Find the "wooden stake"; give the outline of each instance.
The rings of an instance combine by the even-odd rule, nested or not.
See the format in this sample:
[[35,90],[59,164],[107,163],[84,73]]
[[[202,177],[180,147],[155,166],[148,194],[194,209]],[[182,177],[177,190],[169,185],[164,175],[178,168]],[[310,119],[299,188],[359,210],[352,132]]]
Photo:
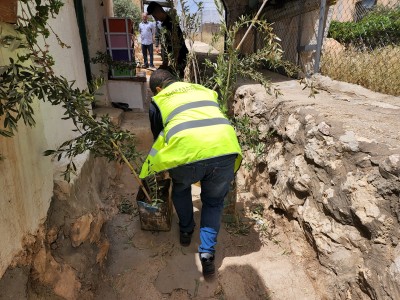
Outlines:
[[264,0],[263,4],[261,6],[256,15],[253,19],[252,22],[247,30],[245,34],[242,38],[240,42],[236,48],[237,51],[241,46],[249,33],[252,28],[254,24],[257,20],[263,9],[268,1],[269,0]]

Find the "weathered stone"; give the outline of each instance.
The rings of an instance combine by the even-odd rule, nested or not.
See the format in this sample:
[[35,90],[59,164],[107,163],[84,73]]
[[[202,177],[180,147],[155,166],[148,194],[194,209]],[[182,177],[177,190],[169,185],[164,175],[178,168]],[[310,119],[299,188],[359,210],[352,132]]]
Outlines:
[[[377,190],[378,194],[382,195],[387,194],[393,193],[393,190],[396,190],[396,186],[395,182],[398,180],[389,180],[384,178],[381,174],[381,170],[378,169],[380,168],[372,168],[369,172],[367,176],[367,181],[373,185]],[[393,179],[394,177],[390,178]]]
[[391,155],[382,162],[379,167],[380,169],[381,174],[386,178],[388,177],[386,173],[384,172],[397,176],[395,177],[400,177],[400,154],[395,154]]
[[47,232],[46,237],[46,239],[48,244],[51,244],[56,241],[59,229],[55,227],[53,227]]
[[311,178],[308,174],[304,174],[297,180],[296,180],[293,186],[293,187],[296,191],[303,192],[308,192],[310,188],[309,186],[311,182]]
[[350,206],[351,210],[361,224],[367,229],[371,239],[378,243],[386,243],[388,239],[387,231],[385,221],[386,217],[382,213],[377,204],[377,200],[383,200],[378,198],[375,187],[368,183],[366,177],[360,174],[349,173],[345,182],[342,187],[342,190],[347,193],[347,196],[350,201]]
[[379,145],[376,141],[366,140],[367,139],[364,140],[359,138],[358,140],[359,148],[361,152],[370,154],[373,156],[379,155],[383,155],[387,152],[386,151],[382,149],[381,145]]
[[302,156],[296,156],[291,162],[288,174],[288,182],[289,186],[293,188],[295,192],[300,192],[304,197],[310,193],[311,177],[310,177],[307,164]]
[[[250,119],[251,124],[263,125],[270,130],[274,130],[276,138],[268,144],[263,161],[263,166],[257,169],[260,173],[254,179],[254,187],[263,182],[263,193],[268,195],[268,201],[274,208],[283,210],[285,215],[296,220],[308,241],[314,248],[319,261],[332,276],[332,294],[326,299],[345,299],[362,300],[368,297],[372,299],[400,299],[400,262],[400,254],[393,254],[393,247],[399,247],[400,231],[400,203],[399,199],[400,185],[400,156],[398,152],[398,134],[388,125],[384,131],[374,119],[374,125],[366,126],[352,112],[340,113],[350,107],[341,104],[343,111],[329,111],[335,106],[330,100],[325,103],[328,109],[320,110],[319,101],[325,101],[322,94],[318,101],[298,100],[296,93],[282,101],[252,97],[251,101],[263,101],[269,110],[264,116],[258,115]],[[255,95],[250,86],[246,86],[246,94]],[[338,98],[348,97],[349,90]],[[253,103],[251,107],[262,107],[262,105]],[[250,155],[248,160],[253,161],[254,157]],[[251,191],[261,189],[251,187]],[[369,102],[363,98],[364,105]],[[359,125],[358,131],[354,124]]]
[[269,124],[264,121],[262,122],[260,122],[257,127],[260,133],[259,135],[259,139],[263,141],[268,141],[273,133],[270,128]]
[[236,94],[235,101],[233,105],[234,111],[241,112],[240,117],[245,115],[252,116],[259,115],[263,116],[268,112],[267,107],[264,100],[270,98],[270,97],[266,92],[265,88],[261,85],[243,85],[236,90]]
[[297,133],[299,131],[301,124],[295,117],[293,114],[291,114],[287,122],[286,129],[286,136],[288,137],[291,142],[295,142]]
[[101,211],[100,211],[94,219],[92,228],[90,232],[90,238],[89,236],[90,243],[99,243],[101,235],[101,230],[103,225],[106,221],[107,219],[105,214]]
[[51,286],[56,294],[62,298],[71,300],[78,299],[78,295],[81,287],[81,283],[78,280],[74,270],[69,266],[65,264],[61,264],[56,261],[53,257],[50,252],[46,251],[43,247],[37,254],[34,260],[33,264],[33,268],[34,276],[42,283]]
[[339,140],[341,141],[344,148],[344,149],[349,150],[355,152],[359,150],[359,147],[358,142],[355,135],[353,131],[346,131],[344,135],[340,136]]
[[367,168],[372,166],[370,158],[372,157],[369,155],[364,155],[356,161],[356,166],[357,166],[361,168]]
[[56,197],[61,200],[67,200],[71,193],[71,186],[67,181],[61,180],[55,180],[54,183],[54,188],[53,192]]
[[322,122],[318,124],[318,129],[322,134],[326,135],[330,135],[330,126],[324,122]]
[[110,243],[108,240],[104,239],[99,245],[99,251],[96,257],[96,262],[101,266],[103,265],[105,260],[107,259],[107,255],[110,247]]
[[333,252],[329,256],[329,267],[336,272],[338,276],[351,277],[355,278],[357,275],[357,271],[358,267],[362,262],[361,253],[357,248],[347,249],[343,247],[341,243],[338,243],[335,248]]
[[308,140],[308,142],[305,147],[304,152],[306,157],[317,165],[322,167],[325,166],[325,162],[323,158],[323,157],[325,153],[324,148],[324,142],[314,138]]
[[389,268],[389,273],[392,277],[396,279],[396,280],[400,285],[400,246],[397,246],[394,251],[394,259]]
[[88,239],[90,231],[92,220],[93,222],[93,215],[90,213],[83,216],[82,216],[76,220],[71,227],[70,236],[71,242],[73,247],[77,247],[81,245],[82,243]]

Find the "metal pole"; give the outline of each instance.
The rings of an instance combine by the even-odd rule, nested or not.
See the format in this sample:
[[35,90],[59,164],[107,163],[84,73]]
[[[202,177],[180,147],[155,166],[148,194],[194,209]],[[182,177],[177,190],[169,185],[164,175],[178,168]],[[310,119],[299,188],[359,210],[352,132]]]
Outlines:
[[302,46],[301,43],[303,28],[303,21],[304,7],[305,1],[303,1],[301,6],[299,18],[298,25],[297,48],[297,60],[296,65],[298,65],[298,67],[301,63],[301,51],[303,51],[299,48]]
[[320,64],[320,60],[324,33],[325,23],[325,16],[326,4],[326,0],[321,0],[320,10],[319,15],[319,24],[318,28],[317,45],[315,61],[314,68],[314,73],[318,73],[319,72]]

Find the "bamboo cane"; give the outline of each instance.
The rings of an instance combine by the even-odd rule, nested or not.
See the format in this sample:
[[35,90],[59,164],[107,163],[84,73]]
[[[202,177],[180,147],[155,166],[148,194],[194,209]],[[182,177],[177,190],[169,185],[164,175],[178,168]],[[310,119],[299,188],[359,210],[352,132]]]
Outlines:
[[[251,23],[245,34],[242,38],[238,45],[237,44],[236,50],[240,50],[239,49],[248,35],[251,29],[254,25],[254,24],[257,20],[263,9],[268,1],[269,0],[264,0],[264,1],[257,13],[255,17],[253,18]],[[215,91],[218,86],[216,83],[213,89]],[[228,82],[229,84],[229,80],[230,74],[228,74]],[[229,63],[229,71],[231,66]],[[228,87],[230,85],[227,85],[227,89]]]
[[268,1],[269,0],[264,0],[263,4],[261,6],[256,15],[253,19],[252,22],[247,30],[245,34],[242,38],[240,42],[236,48],[237,51],[241,46],[244,41],[257,20],[263,9]]
[[114,147],[118,152],[124,161],[131,171],[134,176],[140,187],[143,191],[145,195],[149,202],[150,204],[152,200],[150,196],[145,188],[135,170],[131,164],[122,152],[118,145],[113,141],[112,142],[112,143]]

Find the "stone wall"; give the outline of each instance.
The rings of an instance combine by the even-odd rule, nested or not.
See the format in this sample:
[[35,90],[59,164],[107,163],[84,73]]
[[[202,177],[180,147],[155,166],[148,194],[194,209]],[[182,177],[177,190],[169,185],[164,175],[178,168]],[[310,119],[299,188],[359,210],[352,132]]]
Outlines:
[[400,208],[399,204],[400,184],[400,140],[398,131],[400,120],[400,99],[375,93],[369,93],[354,85],[347,84],[347,89],[334,92],[342,84],[320,77],[320,87],[324,88],[315,99],[307,97],[296,82],[281,79],[280,85],[284,96],[277,99],[269,95],[261,85],[244,85],[238,88],[235,96],[234,109],[236,117],[250,116],[252,128],[258,128],[263,151],[257,155],[252,150],[246,149],[243,167],[246,181],[255,195],[269,203],[270,208],[283,213],[301,232],[314,249],[321,266],[321,278],[328,274],[329,280],[315,279],[330,299],[400,299]]

